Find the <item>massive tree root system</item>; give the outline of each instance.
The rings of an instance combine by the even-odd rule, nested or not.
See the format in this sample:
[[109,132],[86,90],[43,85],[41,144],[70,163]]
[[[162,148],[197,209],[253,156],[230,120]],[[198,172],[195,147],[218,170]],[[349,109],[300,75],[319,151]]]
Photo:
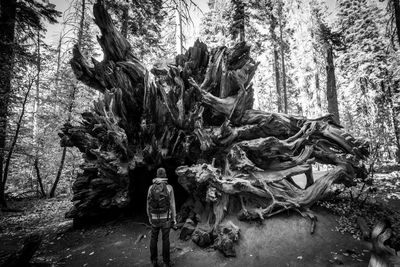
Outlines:
[[[232,202],[236,202],[236,212],[241,220],[261,220],[287,210],[294,210],[314,221],[316,217],[307,209],[323,196],[333,183],[353,184],[355,178],[365,178],[363,162],[368,155],[368,144],[351,136],[329,116],[313,119],[254,110],[252,80],[258,64],[250,56],[250,47],[243,42],[231,47],[220,47],[210,51],[204,43],[198,41],[183,55],[179,55],[172,61],[157,62],[149,72],[135,55],[129,44],[115,28],[102,3],[98,2],[94,6],[95,23],[99,26],[102,35],[98,40],[104,52],[104,59],[101,63],[93,59],[90,64],[75,46],[71,64],[77,78],[92,88],[104,94],[103,99],[95,102],[92,111],[82,114],[82,123],[76,127],[67,123],[61,131],[62,146],[75,146],[83,153],[85,161],[73,187],[73,197],[74,207],[66,216],[76,219],[83,219],[126,207],[130,202],[129,188],[136,179],[132,174],[136,168],[143,166],[153,169],[172,161],[181,166],[176,169],[179,183],[192,195],[192,201],[196,202],[208,212],[206,224],[215,229],[219,226],[225,215],[235,209],[230,209]],[[312,167],[314,163],[331,165],[330,171],[314,182]],[[303,173],[307,178],[306,188],[300,188],[291,177]]]

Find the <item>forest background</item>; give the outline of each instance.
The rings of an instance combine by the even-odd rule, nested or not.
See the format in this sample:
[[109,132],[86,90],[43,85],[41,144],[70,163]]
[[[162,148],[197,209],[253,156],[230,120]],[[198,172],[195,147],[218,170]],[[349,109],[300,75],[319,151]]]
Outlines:
[[[370,161],[374,167],[396,164],[400,161],[400,96],[399,85],[400,59],[399,44],[400,30],[395,24],[400,21],[398,0],[381,1],[367,0],[287,0],[240,1],[220,0],[198,1],[174,0],[155,0],[129,1],[107,1],[117,26],[130,42],[140,59],[150,68],[162,58],[173,58],[176,54],[185,53],[197,38],[211,47],[232,45],[241,28],[239,24],[244,21],[244,38],[252,47],[251,56],[260,63],[254,78],[255,108],[271,112],[279,112],[315,118],[329,113],[354,136],[362,137],[370,141],[372,154]],[[43,0],[16,1],[17,8],[14,20],[15,26],[14,39],[10,47],[14,56],[13,61],[5,61],[1,71],[3,85],[10,80],[10,92],[1,95],[2,101],[8,97],[8,102],[3,107],[0,148],[1,192],[11,198],[29,196],[53,197],[57,195],[70,196],[72,185],[82,162],[81,153],[75,148],[60,148],[59,130],[65,123],[78,124],[81,113],[90,108],[99,95],[76,80],[69,64],[73,46],[76,42],[87,58],[100,61],[102,56],[95,37],[100,33],[93,22],[92,7],[94,0],[53,1]],[[5,1],[1,1],[1,9],[5,8]]]

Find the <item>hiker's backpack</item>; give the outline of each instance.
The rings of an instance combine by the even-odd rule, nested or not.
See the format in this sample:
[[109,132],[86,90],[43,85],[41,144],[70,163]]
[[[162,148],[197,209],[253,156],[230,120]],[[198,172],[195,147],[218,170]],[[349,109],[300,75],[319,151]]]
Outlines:
[[170,211],[170,198],[166,183],[164,182],[160,182],[162,183],[157,183],[153,184],[150,190],[149,201],[149,205],[150,213],[155,214],[162,214]]

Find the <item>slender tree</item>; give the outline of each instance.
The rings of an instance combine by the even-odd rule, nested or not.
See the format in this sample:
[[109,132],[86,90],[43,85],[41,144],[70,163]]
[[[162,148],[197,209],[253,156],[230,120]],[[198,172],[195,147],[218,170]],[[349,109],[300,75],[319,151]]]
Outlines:
[[2,63],[0,65],[0,205],[2,209],[7,207],[5,196],[5,184],[6,182],[3,171],[3,165],[5,153],[6,139],[6,132],[8,113],[8,108],[10,97],[14,55],[14,46],[16,14],[16,0],[1,0],[0,5],[0,58]]
[[275,76],[275,84],[277,95],[277,102],[278,112],[283,112],[282,97],[281,86],[280,81],[281,81],[279,57],[279,43],[278,38],[275,31],[277,26],[278,26],[278,22],[273,10],[274,6],[270,1],[266,4],[267,10],[268,8],[270,26],[269,30],[272,44],[273,48],[272,53],[273,51],[273,72]]
[[282,84],[284,108],[284,113],[287,114],[288,112],[288,101],[287,92],[286,75],[285,54],[284,44],[283,37],[283,27],[282,22],[283,18],[283,10],[282,12],[283,6],[283,2],[279,0],[278,5],[279,26],[280,38],[279,42],[280,44],[281,61],[282,69]]
[[[77,34],[77,46],[82,50],[83,39],[85,27],[84,26],[86,10],[86,0],[82,0],[80,13],[79,14],[80,19],[79,20],[79,26]],[[65,163],[67,148],[68,147],[64,146],[62,152],[60,163],[57,173],[50,191],[49,193],[49,197],[52,198],[54,197],[58,184],[60,180]],[[68,113],[67,123],[70,123],[72,118],[72,113],[78,87],[76,78],[72,80],[74,80],[71,85],[72,89],[69,96]],[[123,34],[127,34],[124,29],[120,32]],[[59,68],[57,68],[57,75],[59,75]],[[56,84],[58,87],[58,80]],[[61,41],[61,35],[60,38]]]
[[331,114],[333,114],[334,118],[337,123],[340,123],[340,118],[339,114],[338,101],[337,92],[336,81],[335,68],[333,60],[333,48],[331,44],[327,43],[326,52],[326,73],[327,77],[326,88],[327,95],[328,111]]
[[232,0],[233,8],[233,14],[232,23],[230,29],[232,40],[237,40],[241,42],[245,41],[245,23],[247,15],[246,16],[245,9],[245,4],[243,1],[239,0]]
[[41,34],[39,30],[37,33],[37,57],[36,61],[37,67],[36,86],[34,102],[33,113],[33,135],[35,155],[34,158],[34,167],[36,174],[38,189],[40,188],[40,193],[42,196],[46,196],[46,192],[45,192],[43,184],[42,177],[40,173],[40,168],[39,164],[40,164],[39,152],[40,148],[39,139],[39,118],[38,113],[39,115],[40,101],[40,78],[42,74],[42,69],[41,49]]
[[22,110],[19,116],[16,129],[9,149],[5,163],[4,172],[4,182],[6,182],[8,177],[9,169],[10,164],[12,155],[15,147],[16,146],[23,120],[25,114],[27,101],[32,87],[33,87],[34,79],[30,79],[28,83],[27,90],[25,94],[24,99],[22,105]]
[[184,39],[183,30],[182,9],[182,0],[176,0],[176,10],[175,14],[176,20],[176,31],[175,35],[176,39],[176,52],[179,56],[179,54],[183,54],[183,43]]

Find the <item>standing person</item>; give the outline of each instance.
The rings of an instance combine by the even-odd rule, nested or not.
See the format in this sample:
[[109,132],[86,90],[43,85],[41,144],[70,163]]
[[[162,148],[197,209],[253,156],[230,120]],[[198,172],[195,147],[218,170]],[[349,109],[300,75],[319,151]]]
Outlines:
[[149,188],[147,198],[147,213],[151,227],[150,253],[153,266],[158,266],[157,260],[158,254],[157,243],[160,229],[162,233],[162,253],[164,265],[171,266],[170,259],[170,245],[169,236],[171,224],[176,224],[176,213],[173,187],[167,183],[168,179],[167,178],[165,168],[159,168],[157,171],[157,177],[153,179],[153,183]]

